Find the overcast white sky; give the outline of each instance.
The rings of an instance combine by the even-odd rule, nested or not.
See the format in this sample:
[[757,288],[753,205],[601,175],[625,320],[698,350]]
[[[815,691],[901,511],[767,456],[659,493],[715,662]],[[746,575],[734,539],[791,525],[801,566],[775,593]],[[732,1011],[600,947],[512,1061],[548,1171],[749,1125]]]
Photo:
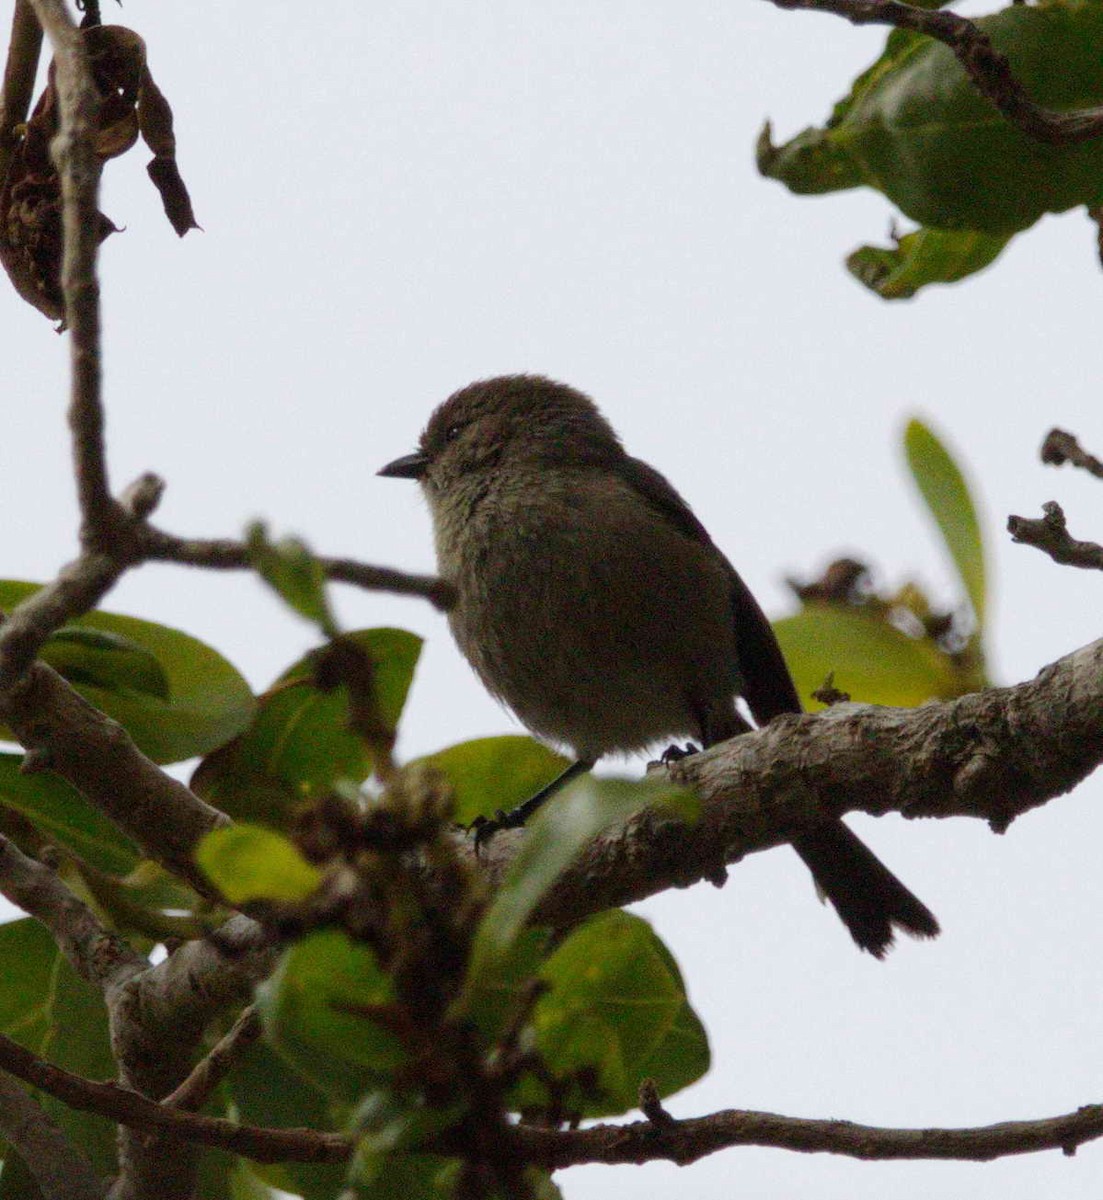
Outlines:
[[[1099,635],[1100,576],[1058,567],[1003,533],[1004,518],[1061,499],[1076,535],[1103,538],[1103,494],[1097,481],[1039,466],[1036,448],[1053,423],[1103,449],[1101,277],[1083,214],[1046,219],[979,279],[890,307],[847,277],[841,259],[855,244],[884,237],[892,208],[874,194],[798,200],[755,174],[752,143],[767,115],[780,138],[822,118],[883,39],[826,17],[722,0],[457,3],[447,0],[308,5],[129,2],[122,17],[148,40],[151,69],[175,108],[180,162],[204,230],[177,242],[145,177],[143,148],[108,168],[104,209],[125,231],[103,247],[107,398],[114,483],[151,468],[169,480],[159,520],[179,533],[236,534],[256,514],[328,551],[422,571],[433,566],[428,518],[414,486],[374,477],[377,467],[410,449],[432,405],[472,378],[525,369],[560,377],[594,394],[629,446],[673,479],[773,615],[789,607],[783,576],[810,574],[840,550],[868,557],[892,584],[915,576],[945,601],[955,597],[953,577],[904,475],[898,437],[909,414],[925,414],[968,463],[986,515],[995,601],[989,651],[997,679],[1013,683]],[[903,1126],[974,1124],[1054,1114],[1102,1099],[1100,785],[1095,780],[995,837],[977,822],[853,822],[939,916],[946,932],[936,944],[903,944],[883,966],[857,953],[793,855],[781,849],[742,863],[721,892],[704,885],[642,905],[677,955],[714,1044],[715,1066],[705,1082],[670,1102],[678,1116],[737,1106]],[[605,1200],[687,1189],[697,1198],[1097,1198],[1103,1178],[1103,1147],[990,1164],[872,1164],[768,1151],[731,1151],[694,1166],[576,1170],[558,1177],[569,1200]],[[5,527],[3,574],[47,578],[73,550],[75,519],[64,427],[66,347],[44,318],[0,288],[8,405],[0,461]],[[220,647],[259,689],[311,643],[310,632],[253,581],[161,567],[127,578],[106,606],[178,625]],[[482,691],[427,604],[343,590],[338,608],[349,627],[397,623],[428,639],[399,746],[405,756],[516,726]]]

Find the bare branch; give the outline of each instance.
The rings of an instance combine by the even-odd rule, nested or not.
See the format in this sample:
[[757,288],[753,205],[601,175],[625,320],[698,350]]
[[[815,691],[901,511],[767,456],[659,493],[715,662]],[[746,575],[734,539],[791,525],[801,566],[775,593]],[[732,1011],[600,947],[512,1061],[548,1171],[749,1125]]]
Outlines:
[[877,24],[912,30],[928,36],[944,44],[953,52],[974,85],[1013,125],[1032,138],[1046,143],[1066,145],[1084,142],[1103,134],[1103,108],[1087,108],[1066,112],[1045,109],[1035,103],[1011,70],[1007,58],[996,50],[988,36],[973,22],[949,11],[916,7],[896,0],[771,0],[778,8],[810,10],[838,15],[856,25]]
[[[975,816],[1002,832],[1017,816],[1071,790],[1103,760],[1103,639],[1048,666],[1032,681],[908,709],[841,704],[819,714],[780,717],[767,726],[669,765],[671,779],[695,789],[703,804],[700,819],[690,826],[650,812],[595,839],[543,903],[537,919],[560,927],[590,914],[710,877],[718,866],[788,841],[824,819],[857,810],[878,816],[894,810],[908,817]],[[525,834],[507,829],[477,856],[492,885],[504,875]]]
[[[844,1121],[795,1118],[769,1113],[729,1110],[690,1120],[649,1120],[623,1125],[602,1124],[583,1130],[556,1130],[526,1125],[510,1126],[504,1137],[482,1147],[469,1144],[462,1129],[442,1132],[426,1148],[441,1153],[478,1155],[481,1150],[553,1169],[593,1162],[612,1164],[670,1160],[683,1165],[729,1147],[755,1145],[809,1152],[829,1152],[866,1160],[984,1160],[1054,1149],[1070,1154],[1080,1145],[1103,1136],[1103,1105],[1090,1105],[1063,1116],[970,1128],[892,1129],[859,1125]],[[277,1129],[242,1125],[165,1106],[115,1084],[90,1081],[46,1062],[0,1034],[0,1066],[78,1110],[94,1112],[134,1129],[156,1130],[176,1140],[216,1146],[258,1162],[331,1162],[347,1160],[355,1143],[348,1135],[304,1129]]]
[[109,491],[104,440],[104,415],[101,393],[101,337],[99,291],[96,263],[99,242],[98,221],[98,198],[101,163],[94,147],[100,101],[82,35],[69,16],[62,0],[29,0],[54,52],[60,120],[59,130],[51,148],[60,178],[63,210],[64,250],[61,281],[65,302],[66,324],[70,332],[71,386],[69,416],[82,524],[82,545],[98,549],[109,546],[120,512]]
[[347,1160],[354,1144],[349,1136],[301,1128],[271,1129],[237,1124],[225,1119],[200,1115],[163,1105],[116,1083],[89,1080],[43,1060],[14,1041],[0,1033],[0,1067],[77,1110],[96,1113],[132,1129],[164,1132],[177,1143],[176,1154],[181,1142],[215,1146],[258,1162],[326,1162]]
[[78,974],[98,988],[109,991],[137,972],[147,968],[149,963],[134,951],[115,933],[105,928],[88,906],[78,899],[49,867],[26,855],[7,838],[0,836],[0,893],[44,925],[52,934],[59,947]]
[[1029,519],[1013,515],[1008,517],[1007,526],[1014,542],[1033,546],[1048,554],[1056,563],[1088,569],[1103,569],[1103,547],[1096,543],[1074,539],[1068,534],[1065,515],[1060,505],[1053,500],[1043,505],[1044,517],[1037,519]]
[[[446,581],[436,577],[407,574],[393,569],[366,564],[350,559],[318,556],[318,560],[329,579],[354,585],[367,589],[424,597],[440,610],[449,609],[454,602],[454,590]],[[252,569],[247,549],[242,542],[229,539],[187,539],[174,536],[157,529],[149,528],[143,536],[143,554],[148,561],[162,561],[221,570]]]
[[827,1152],[864,1160],[949,1160],[988,1161],[1002,1157],[1058,1149],[1071,1155],[1079,1145],[1103,1136],[1103,1105],[1089,1105],[1069,1114],[1040,1120],[1008,1122],[983,1127],[946,1129],[894,1129],[859,1125],[847,1121],[802,1119],[761,1112],[729,1110],[694,1119],[657,1123],[650,1120],[624,1125],[601,1124],[584,1130],[555,1131],[522,1125],[514,1128],[518,1152],[530,1162],[554,1169],[585,1163],[642,1163],[666,1158],[683,1166],[719,1150],[740,1146],[761,1146],[804,1152]]
[[103,1200],[105,1192],[88,1159],[71,1141],[35,1099],[6,1074],[0,1072],[0,1131],[5,1139],[19,1154],[42,1194],[44,1200]]
[[1046,437],[1039,453],[1043,464],[1060,466],[1067,462],[1088,472],[1098,478],[1103,478],[1103,462],[1082,448],[1074,435],[1058,428],[1052,428]]
[[247,1048],[258,1039],[262,1031],[260,1017],[254,1005],[249,1005],[227,1033],[196,1066],[182,1084],[162,1101],[164,1105],[188,1111],[199,1111],[221,1081],[229,1074]]

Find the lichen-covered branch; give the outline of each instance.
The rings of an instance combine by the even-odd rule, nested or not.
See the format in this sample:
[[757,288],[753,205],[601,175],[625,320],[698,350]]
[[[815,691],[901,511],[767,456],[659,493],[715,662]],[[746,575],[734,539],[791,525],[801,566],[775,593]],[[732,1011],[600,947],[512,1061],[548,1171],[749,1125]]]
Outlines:
[[0,836],[0,891],[7,899],[43,924],[52,934],[59,948],[77,973],[99,989],[109,992],[137,972],[146,969],[148,962],[134,951],[113,931],[106,928],[87,905],[73,893],[50,867],[26,855],[8,838]]
[[[1070,791],[1103,761],[1103,643],[1101,639],[1043,669],[1034,680],[909,709],[840,704],[822,713],[780,717],[764,729],[738,737],[669,766],[670,777],[695,789],[703,802],[700,819],[690,827],[650,812],[597,838],[543,903],[538,918],[553,925],[569,924],[589,914],[713,877],[721,866],[787,841],[822,820],[859,810],[877,816],[896,811],[907,817],[975,817],[1002,832],[1017,816]],[[492,882],[506,871],[524,833],[508,830],[496,836],[479,857]]]

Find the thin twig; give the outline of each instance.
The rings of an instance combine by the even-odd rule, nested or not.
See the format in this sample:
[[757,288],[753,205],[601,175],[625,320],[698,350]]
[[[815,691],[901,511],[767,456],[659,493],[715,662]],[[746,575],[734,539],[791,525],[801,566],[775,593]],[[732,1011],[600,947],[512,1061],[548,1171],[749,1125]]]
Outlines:
[[521,1125],[514,1128],[515,1150],[529,1162],[553,1169],[585,1163],[641,1163],[665,1159],[684,1165],[718,1151],[738,1146],[762,1146],[802,1152],[827,1152],[864,1160],[947,1160],[988,1161],[1002,1157],[1058,1149],[1071,1155],[1079,1145],[1103,1137],[1103,1105],[1089,1105],[1062,1116],[969,1128],[897,1129],[859,1125],[846,1121],[797,1118],[762,1112],[727,1110],[704,1117],[659,1124],[649,1120],[623,1125],[604,1124],[576,1131],[556,1131]]
[[1006,56],[997,51],[988,36],[973,22],[949,11],[916,7],[894,0],[771,0],[779,8],[817,11],[838,15],[856,25],[877,24],[912,30],[928,36],[946,45],[959,61],[974,85],[1013,125],[1032,138],[1051,144],[1069,145],[1086,141],[1103,134],[1103,108],[1086,108],[1068,112],[1048,110],[1036,104],[1012,72]]
[[1087,569],[1103,570],[1103,546],[1096,543],[1074,539],[1068,532],[1065,515],[1060,505],[1053,500],[1043,504],[1043,518],[1031,519],[1013,515],[1008,517],[1007,528],[1015,542],[1033,546],[1043,551],[1057,563]]
[[1075,435],[1054,427],[1047,435],[1041,448],[1040,455],[1043,464],[1059,466],[1067,462],[1088,472],[1098,478],[1103,478],[1103,461],[1083,449]]
[[[319,556],[318,560],[328,578],[336,582],[344,582],[367,589],[424,597],[440,609],[449,609],[454,602],[454,590],[448,582],[436,577],[407,574],[393,569],[366,564],[352,559]],[[241,542],[230,539],[188,539],[178,537],[148,526],[142,535],[142,555],[148,561],[162,561],[219,570],[252,569],[247,547]]]
[[15,0],[11,32],[0,100],[0,183],[6,178],[10,163],[19,141],[16,129],[27,117],[31,102],[42,40],[41,27],[27,0]]
[[70,1141],[64,1132],[31,1095],[6,1074],[0,1073],[0,1131],[5,1139],[19,1154],[30,1175],[34,1178],[44,1200],[103,1200],[105,1191],[84,1152]]
[[54,51],[59,111],[59,131],[51,147],[61,183],[64,248],[61,279],[65,303],[66,325],[70,332],[71,382],[69,414],[78,496],[82,519],[82,544],[89,548],[109,548],[120,515],[109,489],[104,438],[104,414],[101,391],[101,322],[96,262],[99,242],[98,193],[102,165],[94,146],[100,102],[83,38],[61,0],[29,0]]
[[[1057,1148],[1070,1155],[1080,1145],[1103,1136],[1103,1105],[1090,1105],[1056,1117],[969,1128],[894,1129],[859,1125],[845,1121],[796,1118],[767,1113],[729,1110],[694,1119],[656,1123],[650,1120],[623,1125],[598,1125],[585,1130],[554,1130],[526,1125],[508,1126],[504,1136],[481,1147],[469,1145],[462,1129],[444,1132],[430,1141],[425,1148],[442,1153],[477,1155],[480,1150],[555,1169],[586,1163],[638,1163],[660,1160],[688,1163],[729,1147],[754,1145],[808,1152],[828,1152],[866,1160],[955,1160],[980,1161]],[[131,1128],[154,1130],[177,1139],[221,1148],[258,1162],[338,1162],[349,1158],[355,1141],[347,1135],[300,1128],[271,1128],[246,1125],[167,1107],[119,1085],[88,1080],[47,1062],[0,1033],[0,1066],[76,1109],[99,1114]]]
[[262,1031],[261,1019],[254,1005],[248,1005],[227,1033],[195,1067],[183,1083],[162,1101],[165,1106],[185,1111],[198,1111],[221,1081],[231,1071],[247,1048],[258,1039]]

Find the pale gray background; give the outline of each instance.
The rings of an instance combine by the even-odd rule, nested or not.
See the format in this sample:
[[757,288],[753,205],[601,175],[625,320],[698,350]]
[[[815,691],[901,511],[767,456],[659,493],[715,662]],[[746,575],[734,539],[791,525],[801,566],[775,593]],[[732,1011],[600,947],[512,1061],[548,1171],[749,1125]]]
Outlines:
[[[867,555],[891,584],[915,576],[945,602],[957,595],[953,576],[904,474],[898,439],[909,414],[926,414],[968,463],[984,507],[995,595],[990,649],[996,677],[1012,683],[1099,635],[1100,576],[1058,567],[1003,533],[1005,516],[1060,498],[1078,535],[1103,537],[1103,490],[1087,477],[1040,467],[1036,450],[1048,426],[1062,424],[1103,449],[1099,388],[1103,285],[1083,215],[1044,220],[983,277],[891,307],[866,294],[841,269],[847,250],[885,234],[892,209],[874,194],[798,200],[754,173],[753,138],[767,115],[782,138],[823,117],[884,37],[829,18],[725,0],[509,3],[156,4],[132,0],[121,17],[148,38],[151,69],[176,109],[180,163],[205,230],[178,242],[163,219],[139,150],[108,168],[104,209],[125,231],[104,246],[107,402],[114,482],[153,468],[170,482],[159,519],[180,533],[235,534],[256,514],[330,552],[426,571],[432,566],[428,519],[414,486],[375,478],[376,467],[410,448],[432,404],[472,378],[518,369],[546,372],[592,392],[633,450],[668,473],[774,615],[790,606],[783,575],[812,573],[839,550]],[[903,944],[884,966],[858,954],[792,854],[779,850],[744,862],[721,892],[704,885],[640,905],[675,951],[715,1047],[712,1074],[670,1104],[682,1116],[734,1105],[907,1126],[973,1124],[1059,1113],[1101,1098],[1100,786],[1094,781],[995,837],[977,822],[853,822],[940,916],[946,932],[937,944]],[[1098,1197],[1103,1148],[1089,1145],[1070,1161],[1055,1152],[992,1164],[871,1164],[769,1151],[731,1151],[677,1174],[673,1167],[574,1170],[558,1177],[571,1200],[665,1194],[674,1186],[696,1197]],[[3,573],[43,579],[72,552],[75,520],[64,428],[66,345],[43,318],[0,288],[8,402],[0,459],[6,525]],[[149,567],[121,584],[108,607],[177,624],[219,646],[260,688],[311,643],[311,632],[252,580]],[[458,658],[442,619],[423,603],[341,590],[339,612],[348,625],[402,624],[427,638],[399,749],[404,756],[513,727]]]

